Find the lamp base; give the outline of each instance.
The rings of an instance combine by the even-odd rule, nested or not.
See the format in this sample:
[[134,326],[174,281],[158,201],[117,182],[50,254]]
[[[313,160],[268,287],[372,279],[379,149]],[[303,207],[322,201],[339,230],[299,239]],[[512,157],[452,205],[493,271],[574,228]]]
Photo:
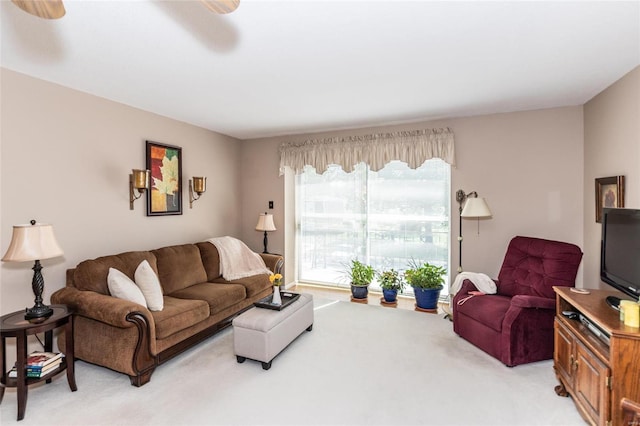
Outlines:
[[25,309],[25,319],[32,323],[38,323],[44,321],[53,314],[53,309],[43,303],[42,294],[44,287],[44,280],[41,272],[42,268],[40,260],[36,260],[33,268],[34,274],[32,281],[32,288],[35,296],[34,307]]
[[53,309],[46,305],[42,304],[37,304],[30,308],[25,308],[25,320],[26,320],[32,323],[36,323],[43,322],[53,314]]
[[267,231],[264,231],[264,236],[263,240],[264,248],[263,254],[269,254],[268,250],[267,249],[268,240],[267,235]]

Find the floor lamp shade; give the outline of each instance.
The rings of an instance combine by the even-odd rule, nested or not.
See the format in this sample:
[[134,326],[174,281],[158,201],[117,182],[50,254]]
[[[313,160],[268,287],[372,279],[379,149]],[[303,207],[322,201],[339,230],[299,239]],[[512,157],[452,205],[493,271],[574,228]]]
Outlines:
[[461,213],[461,217],[470,218],[478,218],[491,217],[492,214],[484,198],[467,198],[465,205]]
[[7,262],[21,262],[34,261],[32,287],[35,297],[34,306],[25,312],[25,319],[34,322],[42,321],[50,316],[54,312],[51,308],[42,303],[42,293],[44,289],[44,280],[41,272],[42,268],[40,260],[62,256],[63,252],[56,239],[51,225],[45,224],[39,224],[32,220],[31,224],[23,225],[17,225],[13,227],[12,239],[6,253],[1,260]]

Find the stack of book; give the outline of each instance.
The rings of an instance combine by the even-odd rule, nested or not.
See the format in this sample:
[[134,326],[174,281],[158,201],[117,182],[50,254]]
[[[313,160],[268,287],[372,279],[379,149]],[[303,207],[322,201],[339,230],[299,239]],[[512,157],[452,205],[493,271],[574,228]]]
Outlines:
[[28,357],[26,363],[26,376],[29,378],[40,378],[54,371],[60,367],[63,359],[63,353],[41,352],[33,352]]

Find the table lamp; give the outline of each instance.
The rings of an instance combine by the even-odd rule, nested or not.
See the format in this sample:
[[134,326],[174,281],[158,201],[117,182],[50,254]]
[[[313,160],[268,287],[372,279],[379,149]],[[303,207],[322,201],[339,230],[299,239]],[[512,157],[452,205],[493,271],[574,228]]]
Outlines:
[[264,249],[263,253],[268,253],[267,248],[268,239],[267,238],[267,232],[277,231],[273,221],[273,215],[265,212],[264,214],[260,214],[258,222],[255,229],[258,231],[264,231],[264,240],[263,238]]
[[63,251],[58,244],[51,225],[37,223],[34,219],[29,224],[13,226],[13,232],[11,241],[6,253],[1,260],[7,262],[20,262],[35,261],[33,268],[34,273],[32,281],[32,288],[35,296],[34,307],[25,309],[25,319],[31,322],[40,322],[52,315],[53,311],[49,306],[43,304],[42,293],[44,289],[44,280],[41,272],[42,268],[40,260],[58,257],[63,255]]

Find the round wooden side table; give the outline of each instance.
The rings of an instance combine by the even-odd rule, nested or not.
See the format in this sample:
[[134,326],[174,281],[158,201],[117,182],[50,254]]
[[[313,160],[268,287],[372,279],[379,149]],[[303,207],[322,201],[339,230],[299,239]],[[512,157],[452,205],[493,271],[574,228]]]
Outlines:
[[[0,317],[0,326],[1,342],[0,349],[2,357],[2,375],[0,381],[0,404],[3,398],[6,387],[17,387],[18,406],[17,421],[22,420],[25,416],[28,386],[44,380],[49,384],[53,377],[66,370],[68,383],[72,392],[76,391],[77,387],[75,381],[74,360],[73,323],[73,312],[65,305],[50,305],[54,313],[42,322],[36,323],[31,323],[24,318],[25,311],[17,311]],[[51,352],[53,348],[53,330],[60,327],[64,327],[66,348],[65,356],[60,368],[40,378],[26,378],[26,361],[28,357],[27,348],[27,336],[41,333],[45,334],[44,351]],[[6,338],[16,338],[16,362],[17,378],[8,377],[6,354]]]

